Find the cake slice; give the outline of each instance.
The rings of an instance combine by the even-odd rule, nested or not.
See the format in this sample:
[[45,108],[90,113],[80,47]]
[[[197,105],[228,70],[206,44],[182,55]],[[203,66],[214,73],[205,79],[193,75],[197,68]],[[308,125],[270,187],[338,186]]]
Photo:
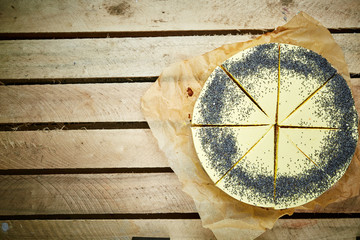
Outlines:
[[318,197],[330,187],[331,183],[328,175],[311,160],[307,156],[303,151],[295,146],[287,136],[285,130],[280,128],[279,133],[277,161],[277,165],[275,177],[275,209],[281,209],[294,207],[302,205]]
[[200,161],[201,161],[203,167],[213,182],[216,182],[226,174],[238,160],[242,158],[269,130],[270,126],[259,126],[255,127],[193,127],[192,131],[195,148]]
[[314,129],[298,128],[281,129],[293,142],[299,148],[329,176],[332,184],[339,180],[344,174],[352,159],[354,151],[356,147],[358,136],[357,129],[320,129],[312,128]]
[[352,96],[349,88],[345,80],[338,74],[333,77],[305,100],[298,108],[294,110],[290,116],[281,123],[281,125],[309,127],[317,127],[340,128],[344,129],[349,128],[357,128],[358,119],[357,118],[357,114]]
[[231,196],[241,201],[255,206],[270,207],[274,207],[274,131],[274,127],[271,127],[263,138],[259,140],[257,144],[244,156],[237,163],[221,180],[216,183],[217,186]]
[[276,43],[271,43],[257,46],[240,52],[227,60],[222,65],[223,69],[233,78],[238,82],[254,101],[258,104],[274,123],[275,119],[277,96],[278,73],[279,45]]
[[192,123],[196,125],[236,125],[259,124],[269,124],[270,120],[239,87],[220,67],[217,67],[206,82],[196,103],[193,112],[193,116]]
[[335,74],[336,70],[329,64],[325,58],[314,52],[304,48],[287,44],[280,44],[280,79],[278,120],[281,122],[307,98],[313,93]]

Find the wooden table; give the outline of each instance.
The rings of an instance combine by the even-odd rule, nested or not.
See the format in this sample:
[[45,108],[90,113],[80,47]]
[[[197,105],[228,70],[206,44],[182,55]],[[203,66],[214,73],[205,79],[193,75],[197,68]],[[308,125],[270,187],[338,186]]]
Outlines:
[[[140,98],[167,65],[201,54],[227,43],[248,40],[285,23],[299,11],[304,11],[318,20],[332,32],[334,38],[343,49],[351,74],[357,109],[360,110],[360,2],[356,0],[295,0],[193,1],[141,0],[123,1],[109,0],[79,1],[65,0],[44,1],[28,0],[20,1],[0,0],[0,80],[3,84],[0,89],[0,239],[130,239],[134,237],[170,237],[174,239],[214,239],[213,233],[202,227],[192,199],[181,190],[181,185],[158,146],[140,110]],[[263,234],[259,239],[320,239],[353,239],[360,234],[360,196],[310,213],[297,212],[293,216],[280,219],[273,229]]]

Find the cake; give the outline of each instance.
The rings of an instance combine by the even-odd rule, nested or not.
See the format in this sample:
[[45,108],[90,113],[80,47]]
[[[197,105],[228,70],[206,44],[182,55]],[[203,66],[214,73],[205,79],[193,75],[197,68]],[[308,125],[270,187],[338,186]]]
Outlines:
[[336,183],[344,174],[354,154],[358,138],[358,118],[351,92],[344,78],[320,55],[310,50],[297,46],[287,44],[271,43],[261,45],[241,51],[225,61],[214,70],[206,82],[194,106],[191,130],[195,149],[202,166],[214,184],[226,193],[236,199],[255,206],[281,209],[299,206],[315,199]]

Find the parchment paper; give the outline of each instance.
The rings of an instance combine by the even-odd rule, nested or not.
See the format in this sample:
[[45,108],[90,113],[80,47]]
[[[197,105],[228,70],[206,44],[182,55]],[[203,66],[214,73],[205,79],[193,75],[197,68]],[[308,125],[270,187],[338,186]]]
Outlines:
[[[328,30],[315,20],[306,14],[301,12],[285,25],[278,28],[273,32],[262,35],[251,41],[228,44],[207,53],[182,62],[175,63],[164,70],[157,80],[144,95],[141,102],[143,114],[148,122],[152,132],[158,142],[160,148],[165,154],[173,171],[177,174],[185,192],[193,198],[204,227],[211,229],[218,239],[252,239],[260,235],[267,229],[271,229],[278,218],[286,214],[291,215],[295,209],[275,210],[251,206],[234,199],[217,188],[202,168],[196,154],[193,144],[190,127],[194,104],[205,82],[215,67],[219,65],[228,58],[240,51],[257,45],[271,42],[288,43],[308,48],[320,54],[330,62],[350,85],[350,77],[342,50],[336,43]],[[336,185],[315,200],[297,209],[310,210],[318,209],[336,201],[341,201],[360,194],[360,162],[358,157],[354,157],[347,172]],[[355,156],[359,156],[358,148]]]

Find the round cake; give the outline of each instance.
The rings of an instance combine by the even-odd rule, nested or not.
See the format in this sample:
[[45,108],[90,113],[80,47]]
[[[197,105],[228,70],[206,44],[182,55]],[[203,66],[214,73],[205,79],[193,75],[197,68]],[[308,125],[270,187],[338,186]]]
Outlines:
[[247,49],[236,54],[214,70],[206,82],[195,104],[192,121],[192,132],[195,149],[203,167],[216,186],[234,198],[251,205],[281,209],[300,206],[320,196],[341,178],[349,165],[354,154],[358,138],[358,117],[350,90],[345,80],[322,56],[308,49],[288,44],[270,43]]

